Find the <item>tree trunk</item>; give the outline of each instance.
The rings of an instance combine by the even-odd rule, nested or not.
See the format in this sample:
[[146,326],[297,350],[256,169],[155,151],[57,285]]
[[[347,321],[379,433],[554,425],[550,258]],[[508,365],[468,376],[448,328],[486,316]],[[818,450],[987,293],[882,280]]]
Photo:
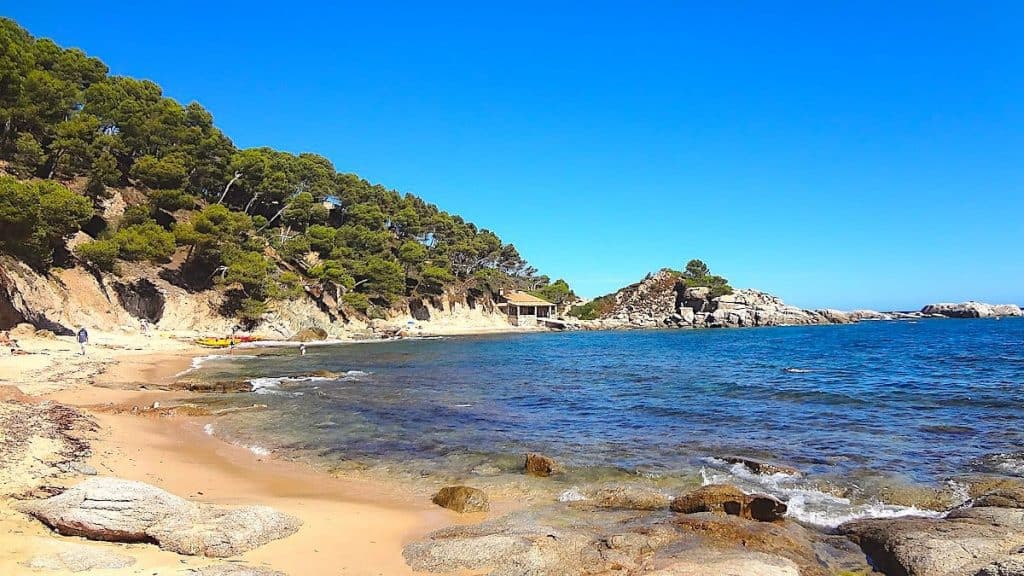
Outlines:
[[236,172],[233,178],[229,181],[217,202],[217,204],[221,204],[229,191],[231,187],[243,174],[240,172]]

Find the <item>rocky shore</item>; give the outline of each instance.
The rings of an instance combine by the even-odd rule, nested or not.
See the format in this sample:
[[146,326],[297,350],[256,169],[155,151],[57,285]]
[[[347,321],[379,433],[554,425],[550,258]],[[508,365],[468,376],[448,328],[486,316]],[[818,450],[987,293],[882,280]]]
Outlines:
[[991,318],[1024,316],[1020,307],[1012,304],[996,305],[974,302],[955,304],[928,304],[919,311],[901,312],[882,312],[871,310],[804,309],[786,304],[781,298],[762,291],[751,289],[740,289],[726,295],[712,296],[709,287],[687,287],[673,270],[663,269],[611,295],[614,303],[595,320],[570,320],[570,327],[582,329],[664,328],[719,328],[841,324],[871,321],[910,320],[928,318]]

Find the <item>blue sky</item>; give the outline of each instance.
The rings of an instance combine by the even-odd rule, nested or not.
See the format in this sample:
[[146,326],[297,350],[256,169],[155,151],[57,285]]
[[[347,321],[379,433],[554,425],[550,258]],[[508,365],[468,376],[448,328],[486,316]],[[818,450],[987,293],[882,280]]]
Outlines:
[[33,33],[99,56],[115,73],[153,79],[174,99],[202,102],[237,145],[323,153],[340,169],[424,198],[500,234],[544,273],[565,278],[585,296],[604,294],[663,266],[681,267],[688,258],[700,257],[738,286],[766,289],[800,306],[915,308],[929,301],[975,299],[1024,303],[1024,64],[1023,5],[1012,2],[860,2],[837,8],[818,3],[600,2],[436,3],[314,3],[184,2],[111,8],[105,2],[0,2],[0,14],[12,17]]

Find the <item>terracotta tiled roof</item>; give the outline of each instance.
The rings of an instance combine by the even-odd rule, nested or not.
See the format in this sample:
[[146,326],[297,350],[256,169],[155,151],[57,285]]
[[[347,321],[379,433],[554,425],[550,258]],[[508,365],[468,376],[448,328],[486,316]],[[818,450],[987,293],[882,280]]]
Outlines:
[[503,295],[506,301],[511,304],[528,306],[545,305],[553,306],[553,304],[547,301],[527,293],[519,291],[511,291],[513,292],[508,292]]

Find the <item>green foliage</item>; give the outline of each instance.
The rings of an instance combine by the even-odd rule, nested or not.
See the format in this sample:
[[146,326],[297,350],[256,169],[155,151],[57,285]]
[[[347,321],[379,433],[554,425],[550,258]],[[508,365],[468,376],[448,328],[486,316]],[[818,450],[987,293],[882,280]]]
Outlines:
[[560,306],[576,299],[576,296],[566,281],[562,279],[536,290],[528,292],[533,295]]
[[614,296],[606,295],[592,300],[582,305],[574,306],[569,310],[568,314],[581,320],[595,320],[612,311],[614,307],[615,301]]
[[112,239],[100,239],[86,242],[77,246],[74,250],[75,255],[79,258],[104,271],[113,271],[119,251],[118,243]]
[[370,306],[370,302],[368,298],[365,294],[356,292],[350,292],[343,295],[342,298],[343,303],[352,308],[358,311],[365,313]]
[[398,263],[375,256],[370,256],[358,270],[357,277],[365,286],[365,290],[391,301],[405,294],[405,282],[403,270]]
[[0,176],[0,251],[17,257],[37,268],[45,269],[52,263],[54,250],[63,244],[66,238],[79,230],[93,215],[92,203],[84,197],[74,193],[56,182],[48,181],[22,183],[10,176]]
[[444,285],[454,281],[454,275],[447,269],[437,266],[430,265],[424,267],[420,273],[421,281],[419,288],[423,292],[435,294],[440,293],[443,289]]
[[733,293],[733,289],[728,283],[727,279],[716,275],[712,275],[708,266],[701,260],[694,259],[688,262],[685,269],[681,274],[687,286],[694,287],[707,287],[711,288],[709,296],[711,298]]
[[175,251],[175,236],[152,220],[139,224],[123,227],[114,234],[113,239],[118,248],[118,255],[123,259],[131,261],[138,261],[145,260],[157,263],[166,262]]
[[175,189],[183,186],[187,177],[187,170],[183,157],[176,155],[172,155],[159,159],[151,155],[147,155],[136,160],[131,169],[130,176],[144,186],[153,189]]
[[43,148],[31,134],[26,132],[18,135],[15,141],[15,150],[12,159],[12,167],[16,175],[26,178],[34,175],[44,163],[45,157]]
[[195,197],[187,193],[183,190],[167,189],[156,189],[148,191],[148,195],[150,201],[154,207],[172,212],[183,209],[191,209],[195,204]]
[[278,276],[275,282],[270,283],[268,289],[268,296],[273,299],[284,300],[293,299],[297,298],[303,294],[303,285],[302,278],[296,273],[289,271],[283,271]]
[[249,324],[256,324],[266,312],[267,308],[266,302],[259,299],[249,297],[242,300],[241,304],[237,312],[238,318]]
[[260,299],[265,297],[273,268],[271,263],[261,253],[253,251],[234,251],[229,253],[225,261],[227,265],[226,273],[223,278],[226,283],[240,283],[244,291],[249,297]]
[[153,210],[151,206],[147,205],[133,205],[126,208],[124,213],[121,218],[119,224],[122,228],[139,224],[143,224],[152,220]]
[[[131,183],[145,188],[151,207],[176,212],[207,206],[198,212],[175,215],[179,223],[172,229],[177,242],[190,248],[184,275],[198,284],[230,273],[246,281],[250,298],[274,297],[275,290],[266,288],[281,280],[272,269],[266,282],[255,281],[261,267],[249,253],[262,255],[268,243],[274,246],[285,260],[295,261],[311,250],[326,262],[318,271],[323,281],[349,286],[372,302],[393,301],[406,293],[406,278],[420,290],[436,291],[451,283],[473,281],[479,286],[507,287],[536,286],[534,273],[512,245],[503,243],[498,236],[415,196],[397,192],[349,173],[339,173],[326,158],[310,153],[292,154],[267,148],[238,149],[213,123],[213,116],[198,103],[181,104],[164,96],[159,86],[151,81],[108,75],[106,65],[76,49],[65,49],[46,39],[35,39],[10,19],[0,17],[0,155],[20,177],[87,177],[87,192],[93,199],[106,196],[108,187]],[[88,199],[80,198],[64,212],[69,218],[43,217],[43,203],[31,204],[31,193],[6,190],[7,200],[0,199],[0,248],[38,266],[49,265],[55,247],[81,224]],[[116,240],[122,257],[160,259],[166,252],[166,234],[131,227],[147,224],[156,213],[141,207],[129,209],[122,221],[123,237]],[[339,207],[328,211],[323,204],[327,196],[338,200]],[[23,212],[22,206],[39,206]]]

